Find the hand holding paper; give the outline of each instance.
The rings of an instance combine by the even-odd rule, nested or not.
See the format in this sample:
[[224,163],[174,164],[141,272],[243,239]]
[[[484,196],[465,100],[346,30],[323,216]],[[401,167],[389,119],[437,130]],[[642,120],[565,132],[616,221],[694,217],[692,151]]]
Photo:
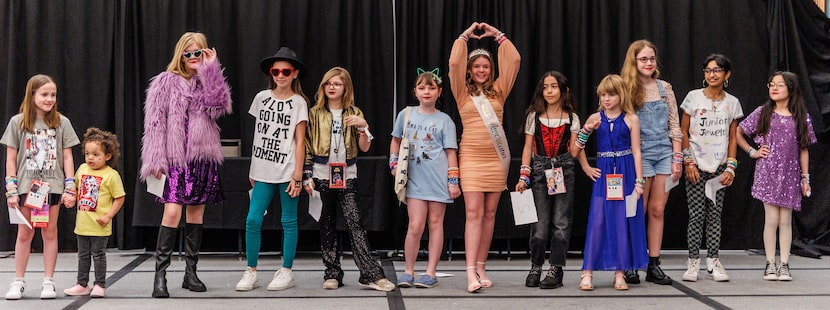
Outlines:
[[515,225],[520,225],[538,222],[538,217],[536,212],[536,208],[534,203],[532,190],[526,190],[522,192],[511,192],[510,194],[514,217]]
[[322,202],[321,197],[319,191],[313,190],[311,195],[309,195],[308,213],[318,222],[320,218],[322,209]]
[[714,203],[715,201],[717,191],[725,187],[721,182],[723,175],[714,178],[707,181],[704,186],[705,192],[705,196],[709,199]]
[[152,176],[146,179],[147,187],[147,191],[151,194],[156,195],[154,196],[160,197],[163,195],[164,187],[166,183],[166,175],[162,174],[157,178]]
[[668,193],[669,193],[671,189],[678,185],[680,180],[679,177],[675,180],[674,175],[674,173],[672,176],[666,179],[665,184],[665,192]]

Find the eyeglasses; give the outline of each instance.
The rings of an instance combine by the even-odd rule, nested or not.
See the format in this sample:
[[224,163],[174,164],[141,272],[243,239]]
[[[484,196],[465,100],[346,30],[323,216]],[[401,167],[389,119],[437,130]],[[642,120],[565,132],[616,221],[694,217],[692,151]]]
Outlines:
[[636,59],[641,63],[645,63],[644,64],[649,62],[656,63],[656,57],[654,56],[650,57],[641,57]]
[[771,89],[774,88],[782,89],[787,87],[788,86],[784,83],[779,83],[769,82],[767,85],[767,87]]
[[715,68],[710,68],[712,69],[706,68],[702,70],[704,74],[709,74],[713,73],[718,74],[726,71],[725,70],[725,69],[719,67]]
[[288,68],[281,68],[283,69],[277,68],[272,68],[271,67],[270,72],[271,75],[276,77],[277,76],[281,73],[285,76],[287,77],[291,75],[296,69]]
[[200,50],[190,51],[186,51],[182,53],[183,57],[188,58],[186,59],[195,58],[201,57],[201,56],[203,52],[202,49],[198,49]]
[[333,83],[327,82],[323,84],[324,86],[324,88],[329,88],[340,89],[343,85],[343,83]]

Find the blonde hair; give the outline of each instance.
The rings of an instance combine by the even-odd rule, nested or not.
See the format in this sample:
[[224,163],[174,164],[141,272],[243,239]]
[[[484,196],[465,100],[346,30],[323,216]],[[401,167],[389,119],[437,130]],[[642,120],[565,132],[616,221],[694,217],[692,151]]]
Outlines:
[[184,62],[182,61],[183,53],[187,47],[194,43],[201,49],[208,48],[207,40],[204,34],[197,32],[186,32],[181,36],[176,44],[171,61],[169,63],[166,69],[167,72],[171,72],[188,79],[192,76],[187,71]]
[[[24,98],[21,104],[19,111],[23,116],[22,122],[20,124],[20,129],[30,133],[34,133],[34,128],[37,117],[37,107],[35,103],[35,93],[43,86],[50,83],[56,84],[50,76],[42,74],[38,74],[31,77],[27,83]],[[51,110],[46,113],[43,119],[48,128],[56,128],[60,126],[60,114],[57,110],[57,103],[56,101]]]
[[346,110],[350,108],[354,103],[354,90],[350,73],[345,68],[337,66],[332,68],[325,73],[318,87],[315,98],[316,98],[316,102],[315,107],[321,107],[329,102],[325,94],[325,84],[334,77],[340,77],[343,84],[343,92],[342,99],[343,109]]
[[[599,98],[603,94],[617,94],[620,98],[620,104],[623,111],[630,114],[635,112],[630,96],[626,91],[625,83],[620,75],[610,74],[603,78],[597,87],[597,95]],[[599,110],[604,110],[600,98]]]
[[[626,53],[626,56],[621,71],[621,75],[625,81],[626,88],[628,89],[629,96],[632,101],[635,110],[639,110],[643,106],[644,94],[643,88],[638,79],[639,72],[637,69],[637,54],[647,47],[653,49],[655,55],[655,59],[659,60],[657,48],[652,42],[645,40],[638,40],[631,43]],[[661,75],[656,62],[655,61],[655,69],[651,76],[651,77],[655,79]]]

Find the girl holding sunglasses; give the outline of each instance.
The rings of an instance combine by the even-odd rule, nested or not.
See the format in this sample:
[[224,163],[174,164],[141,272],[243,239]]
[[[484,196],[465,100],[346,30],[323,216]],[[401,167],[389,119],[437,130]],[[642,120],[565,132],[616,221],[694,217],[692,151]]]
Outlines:
[[229,86],[226,82],[215,49],[209,48],[204,33],[188,32],[181,36],[176,45],[172,58],[165,71],[151,79],[145,102],[144,134],[142,140],[142,165],[140,173],[140,179],[158,178],[166,174],[167,180],[163,194],[155,200],[165,206],[157,241],[154,286],[152,296],[158,298],[169,298],[166,280],[166,270],[170,264],[170,256],[176,243],[178,229],[184,205],[186,212],[185,239],[186,267],[182,287],[197,292],[205,292],[206,288],[196,275],[196,266],[202,239],[202,227],[205,205],[219,203],[224,200],[219,169],[223,160],[218,126],[215,121],[221,116],[232,112]]
[[709,180],[721,177],[720,183],[724,186],[731,186],[734,180],[737,163],[735,158],[736,148],[735,134],[739,118],[744,116],[738,99],[726,91],[731,73],[731,63],[724,55],[712,54],[703,62],[704,88],[690,91],[680,106],[683,111],[681,124],[683,150],[685,166],[687,202],[689,207],[687,271],[681,276],[684,281],[697,281],[700,263],[699,252],[704,229],[706,231],[707,251],[706,263],[708,276],[717,282],[728,281],[729,277],[718,258],[722,226],[721,221],[725,189],[717,191],[715,202],[704,196],[705,185]]
[[294,277],[292,269],[298,238],[297,210],[302,183],[302,165],[305,155],[304,143],[308,118],[307,98],[303,92],[299,80],[305,76],[306,68],[294,51],[286,47],[281,47],[274,56],[263,58],[260,63],[261,70],[268,76],[269,88],[261,91],[255,96],[248,112],[256,119],[249,177],[253,187],[246,222],[246,253],[248,266],[241,279],[236,286],[236,291],[248,291],[254,288],[258,280],[256,270],[261,242],[261,228],[265,213],[275,194],[279,193],[283,236],[283,265],[276,272],[267,290],[284,290],[294,286]]
[[342,286],[344,273],[337,254],[338,236],[336,221],[337,209],[341,210],[349,232],[355,262],[360,272],[359,283],[379,291],[392,291],[396,286],[387,280],[381,267],[370,255],[366,231],[360,221],[361,216],[357,204],[357,153],[368,151],[371,145],[372,136],[362,110],[355,105],[353,84],[349,72],[341,67],[334,67],[325,73],[316,92],[316,102],[310,111],[306,141],[305,174],[308,179],[305,184],[306,191],[311,195],[313,189],[319,190],[322,203],[322,209],[319,221],[323,265],[325,265],[323,289],[336,289]]
[[[812,125],[811,118],[806,109],[799,85],[797,76],[790,72],[778,72],[772,75],[768,82],[769,99],[740,123],[737,132],[737,144],[756,160],[753,184],[751,190],[752,197],[762,201],[765,212],[765,222],[763,232],[763,238],[766,257],[766,267],[762,277],[766,280],[792,281],[788,262],[792,240],[792,211],[800,211],[802,196],[807,197],[811,195],[808,146],[817,142]],[[780,252],[780,265],[776,266],[776,231]],[[744,133],[751,138],[758,148],[751,146],[745,138]]]

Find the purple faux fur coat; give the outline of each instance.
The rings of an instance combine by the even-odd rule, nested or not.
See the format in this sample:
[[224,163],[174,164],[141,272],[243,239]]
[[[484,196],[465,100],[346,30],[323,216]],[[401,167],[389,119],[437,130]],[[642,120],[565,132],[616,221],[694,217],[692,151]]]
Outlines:
[[[197,75],[192,76],[190,83],[178,74],[165,71],[152,78],[147,92],[144,108],[144,131],[141,154],[142,162],[140,178],[145,181],[155,170],[167,174],[170,166],[186,167],[187,163],[200,160],[222,163],[223,159],[220,140],[219,127],[215,122],[218,117],[232,112],[229,86],[225,80],[220,65],[217,61],[199,68]],[[186,118],[189,138],[185,146],[185,132]]]

